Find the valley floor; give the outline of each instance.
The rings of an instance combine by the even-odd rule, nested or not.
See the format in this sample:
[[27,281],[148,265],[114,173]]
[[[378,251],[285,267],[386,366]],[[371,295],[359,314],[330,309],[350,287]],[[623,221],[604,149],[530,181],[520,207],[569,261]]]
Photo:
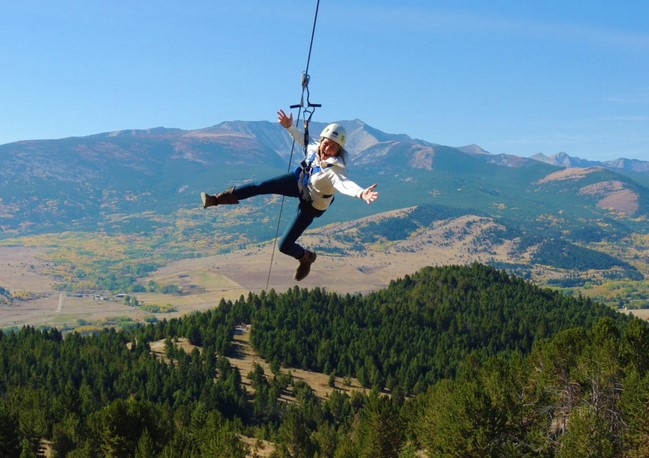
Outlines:
[[[161,285],[176,285],[183,294],[131,293],[140,305],[135,307],[126,305],[123,296],[104,292],[91,292],[76,295],[58,292],[55,287],[61,276],[46,247],[0,246],[0,287],[10,291],[14,299],[12,304],[0,302],[0,329],[28,325],[85,330],[172,318],[217,306],[222,299],[235,300],[248,294],[272,289],[283,292],[296,286],[311,289],[318,287],[341,294],[365,293],[384,288],[392,281],[413,273],[426,266],[463,265],[474,262],[507,264],[512,262],[512,241],[502,240],[499,245],[485,242],[483,235],[493,229],[495,224],[492,220],[475,216],[466,216],[437,222],[434,226],[422,229],[407,239],[396,242],[384,241],[357,252],[343,242],[345,235],[358,230],[357,222],[336,224],[305,233],[300,243],[319,252],[309,277],[298,283],[292,279],[297,262],[273,249],[272,242],[233,253],[172,261],[139,282],[145,286],[151,280]],[[557,274],[536,266],[532,270],[532,282]],[[633,310],[636,316],[649,319],[649,310]],[[517,262],[526,263],[526,253],[517,253]],[[384,215],[374,218],[378,223]]]
[[[416,250],[404,253],[388,249],[363,255],[343,256],[331,256],[320,252],[309,277],[298,283],[292,279],[298,262],[276,251],[273,256],[272,244],[234,253],[173,261],[141,281],[144,285],[151,279],[161,284],[176,284],[186,293],[182,295],[151,293],[134,293],[140,304],[165,306],[170,305],[176,310],[170,313],[155,313],[159,320],[217,306],[221,299],[236,299],[251,292],[260,292],[267,289],[282,292],[295,286],[312,289],[318,287],[337,293],[365,293],[385,287],[392,280],[414,272],[427,265],[464,264],[470,259],[451,252],[456,250]],[[141,308],[124,305],[122,298],[106,297],[105,293],[73,295],[54,290],[55,280],[44,249],[25,247],[0,247],[0,286],[21,297],[11,305],[0,304],[0,328],[25,325],[67,327],[75,327],[84,322],[111,325],[114,319],[129,319],[141,321],[151,314]],[[305,246],[314,246],[322,243],[319,237],[305,236]]]

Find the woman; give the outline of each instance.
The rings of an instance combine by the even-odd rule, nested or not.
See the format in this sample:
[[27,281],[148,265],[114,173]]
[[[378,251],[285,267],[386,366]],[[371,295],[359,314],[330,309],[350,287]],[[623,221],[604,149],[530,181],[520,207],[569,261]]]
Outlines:
[[[339,124],[333,123],[325,127],[320,136],[318,144],[309,145],[307,149],[307,157],[295,171],[257,183],[246,184],[239,187],[232,187],[218,195],[201,194],[203,208],[226,204],[238,204],[240,200],[263,194],[274,194],[299,198],[299,205],[295,216],[280,240],[279,251],[300,261],[293,279],[300,281],[309,275],[311,264],[316,260],[317,254],[304,248],[295,242],[314,220],[325,212],[334,200],[334,194],[338,191],[346,195],[363,199],[368,204],[378,199],[377,184],[364,189],[347,178],[347,153],[344,148],[346,137],[345,129]],[[300,145],[305,146],[303,133],[293,125],[293,115],[287,116],[283,110],[278,110],[278,121]]]

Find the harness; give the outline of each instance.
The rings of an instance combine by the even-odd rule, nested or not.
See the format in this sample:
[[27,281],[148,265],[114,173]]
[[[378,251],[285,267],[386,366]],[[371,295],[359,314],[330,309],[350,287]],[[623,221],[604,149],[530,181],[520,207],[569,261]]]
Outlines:
[[[300,166],[296,168],[294,172],[297,180],[301,199],[311,203],[312,200],[310,195],[308,186],[311,176],[332,166],[334,164],[327,164],[323,167],[320,165],[313,165],[316,158],[317,152],[313,152],[301,162]],[[333,194],[322,195],[325,199],[333,196]]]

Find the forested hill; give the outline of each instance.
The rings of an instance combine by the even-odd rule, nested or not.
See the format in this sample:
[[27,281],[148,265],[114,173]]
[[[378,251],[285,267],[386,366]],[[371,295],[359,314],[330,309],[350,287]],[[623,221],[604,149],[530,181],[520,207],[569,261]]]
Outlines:
[[399,385],[408,392],[419,391],[443,378],[454,377],[458,365],[471,354],[483,358],[507,351],[530,352],[535,341],[546,338],[571,327],[583,326],[589,328],[600,318],[608,316],[624,321],[624,317],[606,307],[581,298],[574,299],[548,289],[543,289],[493,268],[477,263],[467,267],[453,266],[423,269],[415,274],[393,282],[384,290],[364,296],[340,296],[319,290],[310,291],[295,289],[279,296],[272,294],[255,297],[251,304],[252,343],[269,360],[293,367],[298,367],[341,376],[352,375],[367,387],[390,388]]
[[[275,444],[276,457],[319,457],[512,456],[640,456],[649,441],[646,413],[649,397],[649,327],[646,322],[621,315],[587,300],[570,298],[537,287],[487,266],[475,264],[464,267],[429,268],[394,282],[384,290],[369,295],[339,296],[320,289],[261,294],[222,303],[210,311],[118,332],[113,329],[87,336],[26,328],[14,333],[0,333],[0,449],[2,456],[35,456],[38,447],[49,443],[56,457],[145,457],[192,458],[201,456],[239,458],[250,456],[240,437],[264,438]],[[320,401],[306,384],[278,371],[280,364],[307,367],[344,376],[357,376],[367,386],[377,388],[368,395],[338,390]],[[267,378],[258,364],[250,374],[240,374],[224,356],[232,352],[231,342],[239,323],[252,324],[252,342],[271,362],[276,377]],[[166,338],[166,359],[152,355],[150,343]],[[200,348],[188,354],[173,344],[181,336]],[[288,388],[295,394],[295,404],[280,401]],[[243,376],[251,380],[254,396],[241,385]],[[390,397],[379,394],[384,385],[392,390]]]

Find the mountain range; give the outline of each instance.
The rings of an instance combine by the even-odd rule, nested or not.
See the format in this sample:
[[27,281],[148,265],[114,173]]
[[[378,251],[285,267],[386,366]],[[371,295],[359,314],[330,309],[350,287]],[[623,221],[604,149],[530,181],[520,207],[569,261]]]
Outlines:
[[[578,277],[582,283],[595,271],[604,278],[642,279],[647,272],[644,252],[649,225],[649,161],[621,159],[603,162],[573,158],[562,152],[550,157],[538,154],[530,158],[488,152],[476,145],[453,147],[380,131],[359,120],[341,121],[348,133],[349,170],[351,178],[362,186],[379,183],[380,199],[371,206],[337,195],[336,202],[317,225],[357,221],[357,231],[348,242],[353,246],[408,240],[440,221],[471,215],[496,223],[484,243],[509,243],[511,259],[504,267],[530,272],[537,265],[562,270],[564,281]],[[287,172],[299,164],[303,153],[280,125],[268,122],[233,121],[195,130],[164,128],[128,130],[52,140],[32,140],[0,145],[0,240],[32,235],[69,231],[142,234],[169,231],[181,220],[188,222],[182,236],[191,239],[216,228],[232,237],[221,245],[224,250],[273,238],[279,209],[278,199],[258,197],[245,202],[225,216],[200,209],[200,191],[218,192],[230,186]],[[409,211],[375,221],[370,217],[399,209]],[[312,122],[310,132],[319,134],[325,123]]]
[[575,157],[571,157],[564,152],[560,152],[551,156],[547,156],[541,153],[532,156],[533,159],[550,164],[568,168],[579,167],[605,167],[614,170],[630,172],[646,173],[649,172],[649,161],[643,161],[635,159],[618,158],[618,159],[606,161],[592,161]]

